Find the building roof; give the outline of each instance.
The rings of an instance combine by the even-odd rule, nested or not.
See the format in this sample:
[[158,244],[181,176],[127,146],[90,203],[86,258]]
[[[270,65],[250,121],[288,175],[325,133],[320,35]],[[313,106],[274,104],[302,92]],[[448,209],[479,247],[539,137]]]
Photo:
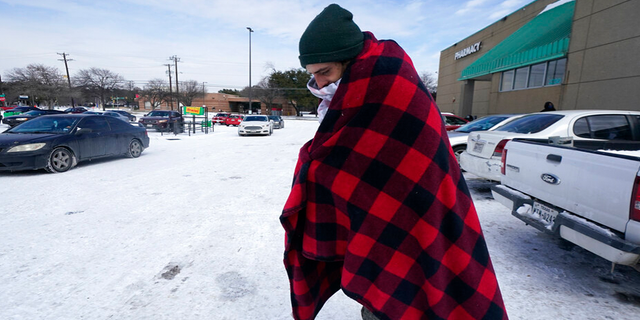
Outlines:
[[575,5],[575,1],[560,0],[561,5],[551,5],[530,21],[463,70],[459,80],[471,79],[485,75],[564,57],[568,52]]

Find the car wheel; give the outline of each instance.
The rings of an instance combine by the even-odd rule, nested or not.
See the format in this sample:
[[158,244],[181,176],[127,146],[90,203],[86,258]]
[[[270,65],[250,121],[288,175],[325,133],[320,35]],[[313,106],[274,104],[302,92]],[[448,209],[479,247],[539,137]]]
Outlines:
[[60,173],[65,172],[71,169],[76,163],[76,159],[72,152],[65,148],[59,147],[53,150],[49,156],[45,170],[52,173]]
[[130,158],[138,158],[141,154],[144,149],[142,145],[139,140],[135,139],[134,139],[130,142],[126,156]]
[[460,157],[461,153],[465,151],[466,149],[466,145],[460,145],[455,147],[454,146],[453,150],[455,157],[459,164],[460,162]]
[[230,124],[226,124],[227,128],[229,125]]

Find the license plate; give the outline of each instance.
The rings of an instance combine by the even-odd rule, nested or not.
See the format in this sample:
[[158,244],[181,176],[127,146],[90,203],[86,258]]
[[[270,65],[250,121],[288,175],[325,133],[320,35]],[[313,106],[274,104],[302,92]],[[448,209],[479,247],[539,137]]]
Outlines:
[[547,225],[553,225],[558,214],[558,211],[551,208],[543,204],[538,202],[534,202],[533,205],[533,212],[534,214],[539,216],[542,220],[546,222]]
[[473,148],[473,152],[477,153],[481,153],[485,144],[485,142],[477,141]]

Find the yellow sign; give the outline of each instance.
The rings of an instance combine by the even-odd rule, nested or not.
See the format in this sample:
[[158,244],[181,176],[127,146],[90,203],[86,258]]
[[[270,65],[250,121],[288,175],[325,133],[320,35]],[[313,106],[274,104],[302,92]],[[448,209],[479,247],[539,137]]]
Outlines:
[[184,109],[184,113],[186,114],[199,115],[203,115],[204,113],[204,108],[202,107],[195,107],[185,106]]

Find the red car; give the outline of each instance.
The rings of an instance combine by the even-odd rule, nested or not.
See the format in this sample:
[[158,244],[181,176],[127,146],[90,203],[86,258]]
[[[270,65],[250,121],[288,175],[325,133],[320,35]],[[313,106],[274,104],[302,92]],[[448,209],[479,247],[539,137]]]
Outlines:
[[225,119],[224,124],[227,126],[234,125],[232,126],[237,126],[242,122],[243,118],[243,116],[241,115],[230,115]]
[[230,116],[230,113],[222,112],[221,113],[217,113],[212,119],[212,123],[225,124],[225,120]]
[[469,121],[461,117],[455,115],[451,113],[442,113],[443,120],[445,123],[446,130],[449,131],[454,130],[465,124],[469,122]]

